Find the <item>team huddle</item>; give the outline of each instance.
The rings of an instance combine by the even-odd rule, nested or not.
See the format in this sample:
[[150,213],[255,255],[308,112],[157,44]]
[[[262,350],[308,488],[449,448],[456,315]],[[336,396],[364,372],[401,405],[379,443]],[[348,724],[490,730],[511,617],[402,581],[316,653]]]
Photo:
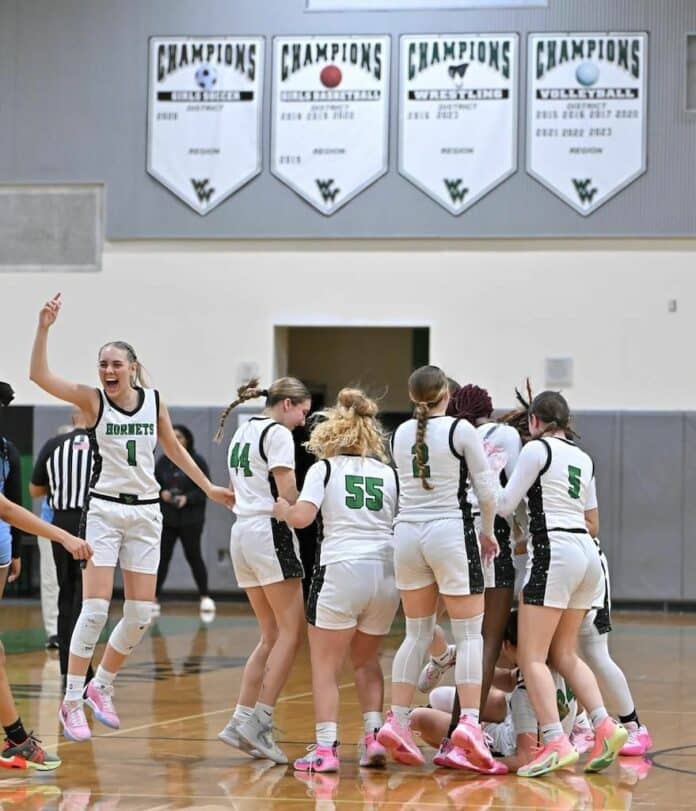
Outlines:
[[[158,440],[165,454],[212,499],[235,510],[230,549],[237,584],[246,592],[262,634],[244,669],[234,714],[218,737],[254,758],[289,763],[273,736],[273,712],[306,632],[309,637],[317,740],[293,766],[299,772],[333,772],[339,769],[339,673],[350,656],[365,729],[359,745],[361,767],[385,768],[388,758],[413,767],[426,762],[416,736],[437,748],[436,766],[486,774],[515,773],[532,778],[573,765],[588,750],[585,772],[601,771],[619,755],[643,755],[653,743],[639,719],[624,675],[608,654],[610,597],[607,564],[598,544],[599,522],[593,460],[575,444],[568,405],[559,393],[548,391],[520,400],[521,408],[494,422],[490,396],[476,385],[459,386],[436,366],[417,368],[407,383],[415,414],[387,437],[378,419],[378,405],[359,389],[341,389],[335,405],[313,416],[307,448],[317,458],[298,493],[292,430],[304,424],[311,408],[311,393],[300,380],[285,377],[263,390],[252,380],[222,414],[217,439],[221,441],[226,417],[239,403],[265,397],[264,412],[239,424],[228,447],[230,487],[214,486],[175,437],[168,412],[157,391],[148,387],[133,348],[124,342],[107,343],[99,352],[100,389],[65,381],[49,370],[46,337],[62,306],[58,295],[42,308],[31,363],[31,378],[47,392],[82,409],[95,457],[80,541],[45,524],[40,531],[85,560],[82,609],[72,634],[65,695],[58,714],[67,739],[83,742],[92,736],[84,708],[111,729],[121,725],[113,698],[115,677],[152,622],[162,522],[153,453]],[[122,568],[125,598],[122,617],[111,634],[93,678],[85,684],[85,676],[108,615],[117,560]],[[379,655],[400,603],[405,617],[405,636],[392,662],[391,707],[384,717],[384,677]],[[61,764],[37,745],[8,740],[0,762],[49,769]],[[295,530],[317,522],[319,543],[306,607],[302,595],[303,569]],[[413,707],[416,689],[429,693],[428,707]],[[453,688],[437,686],[444,672],[454,669]],[[449,617],[451,644],[437,621]]]

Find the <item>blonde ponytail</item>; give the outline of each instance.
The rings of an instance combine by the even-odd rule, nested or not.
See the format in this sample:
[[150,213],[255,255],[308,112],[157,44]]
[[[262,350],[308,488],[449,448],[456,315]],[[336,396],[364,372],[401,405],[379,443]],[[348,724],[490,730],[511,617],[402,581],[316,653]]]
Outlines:
[[259,379],[254,378],[247,383],[239,387],[237,391],[237,398],[225,409],[221,413],[219,420],[219,425],[214,438],[215,443],[220,443],[224,436],[224,426],[227,418],[232,410],[242,403],[255,398],[268,396],[268,391],[264,389],[259,389]]

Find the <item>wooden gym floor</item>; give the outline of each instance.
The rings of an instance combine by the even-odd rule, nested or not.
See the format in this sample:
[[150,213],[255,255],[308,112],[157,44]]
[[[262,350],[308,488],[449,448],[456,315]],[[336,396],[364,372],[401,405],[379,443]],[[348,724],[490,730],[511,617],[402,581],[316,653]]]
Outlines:
[[[93,723],[94,738],[90,743],[74,744],[59,736],[57,710],[61,696],[57,654],[44,651],[39,608],[34,604],[2,602],[2,638],[8,654],[8,672],[26,727],[34,729],[47,748],[59,752],[64,764],[54,773],[41,774],[0,769],[0,809],[82,811],[193,809],[347,809],[556,809],[696,809],[696,615],[616,614],[612,646],[617,661],[626,669],[643,720],[648,724],[656,744],[650,761],[624,757],[606,773],[586,778],[580,770],[534,781],[514,777],[473,777],[430,767],[411,769],[391,765],[383,772],[358,769],[355,746],[361,730],[361,717],[349,671],[342,678],[341,735],[341,775],[318,775],[308,784],[295,776],[291,767],[274,766],[267,761],[254,761],[219,742],[216,737],[233,709],[243,662],[257,640],[255,621],[244,604],[221,604],[213,624],[202,624],[193,604],[163,604],[163,613],[117,681],[116,700],[123,726],[117,732]],[[314,721],[307,649],[302,650],[277,710],[278,738],[292,761],[313,739]],[[400,638],[400,625],[385,647],[385,672]]]

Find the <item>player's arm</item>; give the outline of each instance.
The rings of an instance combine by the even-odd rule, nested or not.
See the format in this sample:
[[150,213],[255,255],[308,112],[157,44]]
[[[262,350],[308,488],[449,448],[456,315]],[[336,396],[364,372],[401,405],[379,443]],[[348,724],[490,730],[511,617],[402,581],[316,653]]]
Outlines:
[[315,519],[324,499],[326,483],[328,482],[329,462],[317,462],[310,467],[306,474],[302,492],[297,499],[295,504],[291,505],[288,500],[281,495],[274,508],[274,517],[278,520],[286,522],[290,526],[296,528],[303,528],[309,526]]
[[70,382],[54,374],[49,367],[47,354],[48,331],[57,319],[62,304],[60,292],[42,306],[39,316],[39,321],[31,355],[30,368],[30,379],[48,393],[66,402],[70,402],[80,408],[86,416],[89,424],[96,422],[99,409],[99,394],[94,388],[81,384]]
[[514,470],[512,476],[500,494],[498,502],[498,514],[504,517],[512,515],[538,477],[548,460],[548,447],[543,441],[533,440],[523,447]]
[[158,427],[159,442],[166,456],[194,482],[199,486],[210,499],[230,508],[234,505],[234,494],[230,489],[212,484],[177,438],[174,432],[168,410],[160,400],[159,410]]
[[592,538],[597,538],[599,535],[599,517],[595,478],[593,476],[587,490],[587,497],[584,516],[587,530]]
[[49,524],[22,507],[10,501],[0,494],[0,518],[15,527],[29,534],[47,538],[64,546],[76,560],[88,560],[92,555],[92,551],[88,543],[66,532],[53,524]]

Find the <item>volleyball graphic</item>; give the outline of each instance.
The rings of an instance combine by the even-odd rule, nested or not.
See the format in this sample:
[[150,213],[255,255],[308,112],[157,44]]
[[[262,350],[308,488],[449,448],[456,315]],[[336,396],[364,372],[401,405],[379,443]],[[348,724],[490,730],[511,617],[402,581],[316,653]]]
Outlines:
[[320,80],[323,85],[328,88],[335,88],[342,82],[342,74],[340,69],[334,65],[328,65],[323,68],[320,74]]
[[195,80],[199,87],[205,90],[211,90],[217,82],[217,70],[208,64],[202,64],[197,69],[195,75]]
[[578,83],[586,87],[594,85],[599,80],[599,69],[596,63],[587,61],[579,65],[576,71],[576,78]]

